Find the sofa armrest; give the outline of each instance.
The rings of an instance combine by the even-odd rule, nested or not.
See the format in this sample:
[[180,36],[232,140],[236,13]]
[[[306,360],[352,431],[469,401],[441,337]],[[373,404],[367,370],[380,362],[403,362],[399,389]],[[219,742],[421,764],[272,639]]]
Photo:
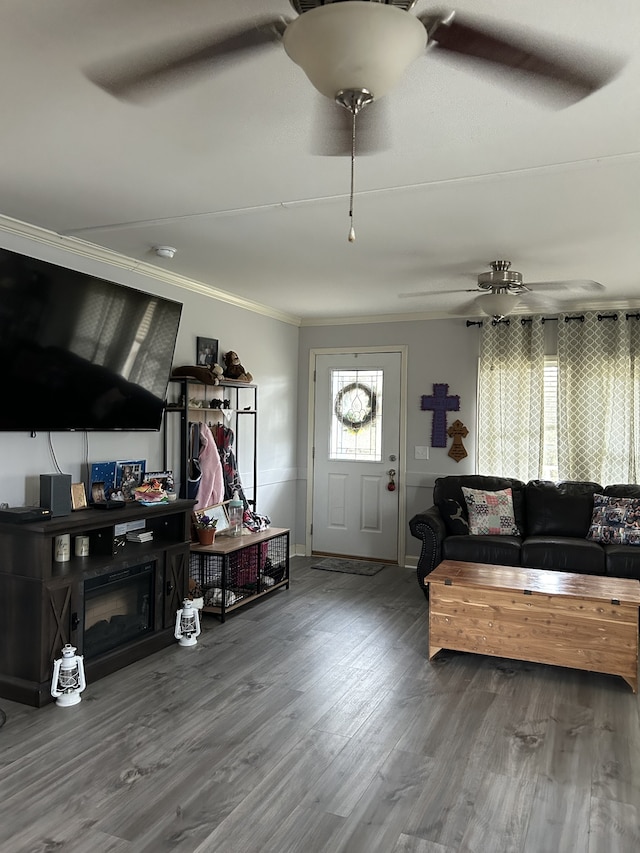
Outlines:
[[442,561],[442,543],[447,535],[446,527],[439,511],[435,505],[423,512],[415,515],[409,522],[411,534],[422,541],[422,546],[417,567],[417,579],[420,586],[428,598],[428,587],[424,582],[424,578]]

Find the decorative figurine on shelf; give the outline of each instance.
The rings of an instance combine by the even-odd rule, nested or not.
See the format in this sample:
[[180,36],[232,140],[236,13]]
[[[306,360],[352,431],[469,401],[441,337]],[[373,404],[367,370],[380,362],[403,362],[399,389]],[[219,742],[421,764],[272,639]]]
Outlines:
[[213,409],[221,409],[223,404],[222,400],[218,398],[212,398],[210,402],[210,407]]
[[69,644],[65,644],[62,649],[62,657],[54,661],[51,689],[51,695],[55,698],[57,706],[66,707],[78,704],[81,700],[80,693],[86,688],[86,683],[83,662],[83,656],[76,655],[76,648]]
[[225,362],[224,377],[236,381],[251,382],[253,378],[252,374],[246,371],[240,361],[239,357],[235,351],[228,351],[225,356]]
[[210,368],[213,379],[213,384],[218,385],[222,379],[224,374],[224,370],[222,366],[215,362]]
[[194,604],[193,600],[188,599],[184,599],[182,608],[177,611],[174,636],[178,640],[178,644],[182,646],[192,646],[196,644],[201,631],[198,611]]

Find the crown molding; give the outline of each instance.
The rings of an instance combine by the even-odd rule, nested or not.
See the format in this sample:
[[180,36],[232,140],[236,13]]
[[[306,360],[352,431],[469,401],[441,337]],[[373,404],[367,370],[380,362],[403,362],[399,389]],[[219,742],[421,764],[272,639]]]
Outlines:
[[0,235],[7,235],[28,240],[49,248],[125,270],[219,301],[295,326],[300,326],[300,318],[277,310],[270,307],[235,295],[206,284],[122,254],[75,237],[61,235],[56,232],[0,214]]
[[298,324],[302,327],[327,326],[370,324],[383,323],[381,324],[423,321],[428,320],[454,320],[467,319],[457,315],[453,315],[442,312],[416,312],[412,313],[350,316],[302,318]]

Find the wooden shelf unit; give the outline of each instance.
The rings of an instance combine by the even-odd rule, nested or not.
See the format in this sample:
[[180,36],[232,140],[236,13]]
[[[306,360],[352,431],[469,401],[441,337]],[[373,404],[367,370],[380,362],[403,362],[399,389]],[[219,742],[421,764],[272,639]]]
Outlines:
[[[227,614],[278,589],[289,587],[289,529],[270,528],[255,534],[245,529],[241,537],[219,532],[212,546],[191,543],[189,574],[202,588],[206,602],[202,612],[217,615],[223,623]],[[233,450],[245,497],[251,509],[257,512],[257,487],[258,483],[257,442],[258,388],[252,383],[224,380],[218,385],[210,385],[190,377],[171,377],[169,397],[177,398],[179,402],[168,402],[165,417],[172,412],[180,417],[178,480],[180,484],[180,498],[186,495],[189,454],[189,423],[203,420],[210,424],[222,423],[231,428],[234,434]],[[166,468],[171,468],[168,446],[168,425],[165,418],[164,431],[164,462]],[[229,408],[211,407],[211,400],[228,400]],[[217,596],[215,604],[211,603],[212,596]]]
[[[188,377],[171,377],[169,387],[174,387],[173,397],[177,396],[180,402],[168,402],[165,409],[164,436],[164,468],[172,468],[168,444],[168,433],[167,414],[176,414],[180,417],[179,434],[179,463],[175,478],[179,483],[179,498],[187,498],[187,475],[189,460],[189,422],[202,421],[210,424],[221,423],[231,428],[234,434],[233,450],[238,471],[244,466],[244,470],[250,474],[251,482],[243,482],[243,489],[250,507],[256,512],[256,504],[258,473],[257,462],[257,435],[258,393],[257,384],[226,380],[217,385],[210,385]],[[229,408],[211,408],[211,400],[229,400]],[[194,399],[203,405],[189,405]]]
[[223,623],[227,613],[280,589],[289,587],[289,529],[270,528],[256,533],[246,532],[240,536],[218,534],[212,545],[191,544],[190,577],[198,583],[202,589],[205,602],[203,611],[217,615]]
[[[0,696],[37,707],[52,701],[50,690],[53,661],[60,657],[62,645],[69,643],[76,647],[79,655],[84,653],[85,611],[85,582],[106,576],[125,577],[131,570],[144,564],[152,565],[150,621],[145,633],[123,645],[84,661],[87,683],[100,678],[175,642],[174,633],[176,613],[187,593],[192,501],[179,500],[146,508],[137,502],[115,510],[88,509],[30,524],[0,523],[0,622],[3,626],[3,641],[0,645]],[[126,524],[142,522],[154,535],[150,542],[130,542],[119,532]],[[66,562],[55,562],[54,557],[55,536],[69,533],[71,540],[71,559]],[[90,552],[88,557],[74,557],[73,540],[76,535],[89,536]]]

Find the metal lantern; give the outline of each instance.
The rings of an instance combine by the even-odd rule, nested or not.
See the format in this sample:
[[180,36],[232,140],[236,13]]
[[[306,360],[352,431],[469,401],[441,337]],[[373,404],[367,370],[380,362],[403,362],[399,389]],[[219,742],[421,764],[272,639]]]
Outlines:
[[200,623],[198,611],[191,599],[184,599],[182,608],[177,611],[175,627],[175,636],[181,646],[194,646],[197,642],[197,638],[200,633]]
[[83,656],[76,654],[76,648],[67,643],[62,649],[62,657],[54,662],[51,690],[51,694],[56,700],[56,704],[62,707],[77,705],[81,700],[80,693],[85,689],[86,684],[83,661]]

